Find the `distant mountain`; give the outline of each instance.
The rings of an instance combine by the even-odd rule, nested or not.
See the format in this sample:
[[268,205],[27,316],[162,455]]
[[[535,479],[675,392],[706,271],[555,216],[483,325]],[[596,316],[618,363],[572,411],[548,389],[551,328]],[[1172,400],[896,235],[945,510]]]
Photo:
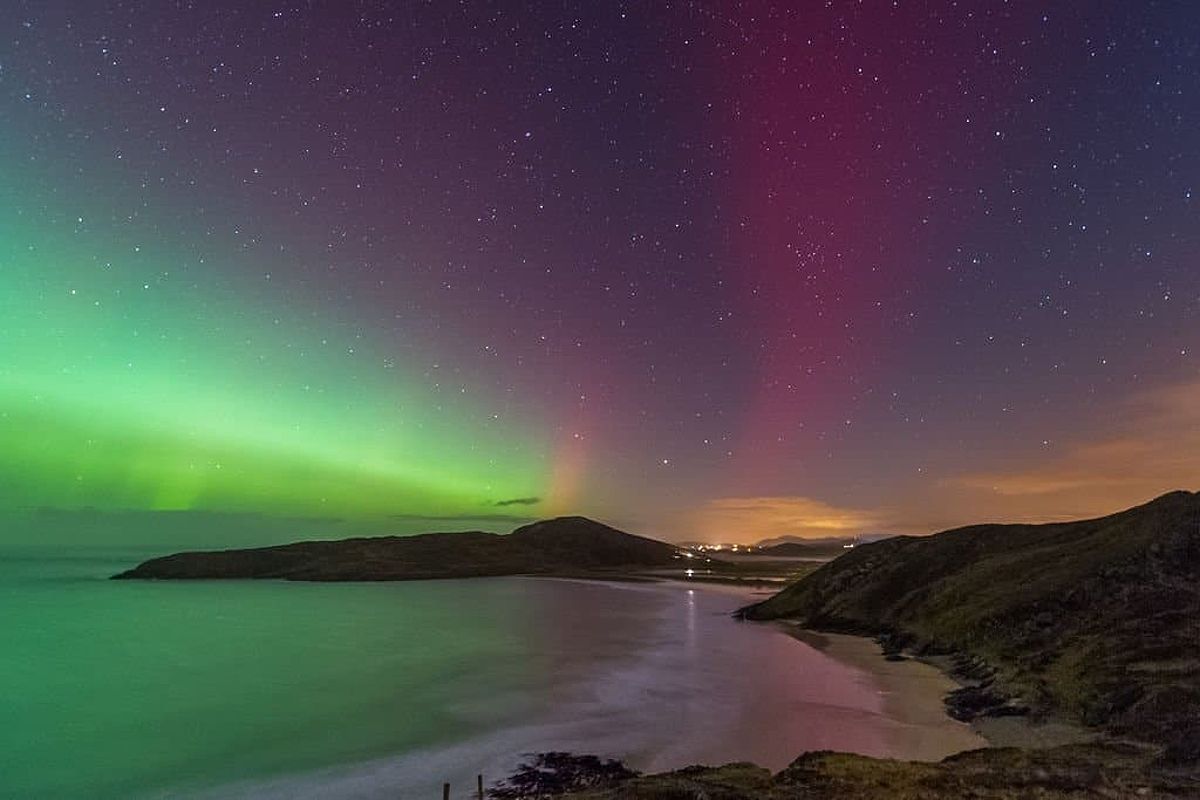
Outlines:
[[959,715],[1019,713],[1025,708],[1062,714],[1113,733],[1162,744],[1176,760],[1200,759],[1200,495],[1176,491],[1143,506],[1099,519],[1048,525],[978,525],[924,537],[902,536],[856,547],[771,598],[742,610],[749,619],[792,618],[812,628],[882,635],[890,648],[909,647],[926,653],[957,653],[961,673],[979,684],[952,698]]
[[761,540],[753,546],[760,548],[768,548],[782,544],[800,544],[827,547],[840,547],[846,544],[852,544],[859,541],[858,537],[827,537],[809,538],[798,536],[785,535]]
[[876,533],[864,533],[853,536],[819,537],[813,538],[791,535],[786,535],[764,539],[757,542],[753,547],[765,548],[784,543],[796,543],[809,545],[830,546],[840,546],[848,544],[860,544],[873,542],[892,537],[898,534],[874,532]]
[[528,524],[505,536],[477,531],[300,542],[286,545],[246,549],[178,553],[147,561],[113,578],[120,579],[279,579],[303,581],[382,581],[532,574],[567,574],[671,566],[681,558],[676,546],[629,534],[584,517],[564,517]]
[[844,544],[841,540],[831,543],[811,543],[796,541],[789,541],[748,551],[752,555],[781,558],[798,558],[829,559],[842,555],[852,544],[852,540],[845,540]]

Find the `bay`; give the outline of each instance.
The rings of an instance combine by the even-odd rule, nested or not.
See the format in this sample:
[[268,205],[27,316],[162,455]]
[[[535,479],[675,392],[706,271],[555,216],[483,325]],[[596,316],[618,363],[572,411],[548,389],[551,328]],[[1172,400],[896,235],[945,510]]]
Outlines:
[[[398,583],[178,582],[115,582],[105,579],[145,555],[132,549],[46,550],[25,547],[5,550],[0,565],[0,682],[7,688],[0,717],[0,788],[5,796],[75,797],[359,797],[434,796],[446,780],[464,797],[480,772],[492,780],[506,775],[525,753],[553,749],[616,756],[643,770],[747,759],[777,769],[806,749],[833,749],[908,758],[919,740],[927,756],[930,732],[897,715],[871,671],[843,663],[771,626],[738,623],[729,615],[748,595],[681,585],[510,578]],[[973,743],[971,733],[943,720],[926,724],[947,753]]]

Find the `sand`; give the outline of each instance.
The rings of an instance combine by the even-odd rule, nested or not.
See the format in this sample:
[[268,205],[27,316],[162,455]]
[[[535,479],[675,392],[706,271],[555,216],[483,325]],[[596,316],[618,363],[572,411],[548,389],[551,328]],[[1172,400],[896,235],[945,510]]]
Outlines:
[[[943,698],[963,684],[950,676],[951,661],[945,658],[907,658],[897,661],[886,660],[877,641],[867,637],[812,631],[793,623],[777,622],[787,633],[831,658],[864,674],[864,679],[874,683],[883,700],[883,714],[896,722],[894,735],[900,738],[891,749],[912,760],[936,761],[954,753],[991,746],[1005,747],[1043,748],[1094,740],[1095,734],[1061,720],[1020,717],[981,718],[969,723],[958,722],[947,715]],[[671,580],[666,582],[704,591],[735,595],[750,603],[774,595],[773,588]]]
[[895,744],[895,750],[902,751],[912,760],[935,761],[954,753],[989,746],[989,741],[970,725],[952,719],[945,712],[943,697],[958,686],[950,677],[933,665],[915,660],[889,661],[882,657],[880,647],[873,640],[855,636],[815,632],[792,625],[786,627],[792,635],[841,663],[867,674],[876,685],[883,701],[884,713],[898,722],[895,735],[904,739]]
[[[847,665],[866,671],[878,680],[888,713],[926,731],[932,731],[928,752],[935,753],[944,747],[962,745],[959,749],[964,750],[987,746],[1006,747],[1044,748],[1095,740],[1095,733],[1061,720],[1014,717],[981,718],[968,723],[961,723],[946,715],[943,698],[962,684],[946,674],[950,666],[948,659],[929,659],[907,658],[901,661],[890,661],[884,658],[880,646],[871,638],[812,631],[789,624],[788,629],[792,635]],[[938,716],[948,724],[937,725]]]

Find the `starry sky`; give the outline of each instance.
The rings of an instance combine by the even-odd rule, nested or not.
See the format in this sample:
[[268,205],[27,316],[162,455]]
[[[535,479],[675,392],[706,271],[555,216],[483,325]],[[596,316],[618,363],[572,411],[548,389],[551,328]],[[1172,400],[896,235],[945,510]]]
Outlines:
[[451,520],[504,530],[512,519],[581,512],[662,538],[749,542],[766,536],[920,532],[976,521],[1057,519],[1113,511],[1173,488],[1200,488],[1200,156],[1200,8],[1189,2],[560,2],[10,2],[0,29],[0,509],[231,512],[315,518]]

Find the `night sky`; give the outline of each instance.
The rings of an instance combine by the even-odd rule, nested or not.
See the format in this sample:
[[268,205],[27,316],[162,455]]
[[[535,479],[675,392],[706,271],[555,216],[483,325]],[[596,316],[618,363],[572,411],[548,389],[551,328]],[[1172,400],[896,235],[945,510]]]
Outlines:
[[1051,519],[1110,512],[1173,488],[1200,488],[1200,9],[1189,2],[416,3],[46,2],[7,3],[0,45],[0,508],[254,512],[315,517],[452,519],[505,529],[505,519],[581,512],[663,538],[750,541],[770,535],[921,532],[973,521]]

